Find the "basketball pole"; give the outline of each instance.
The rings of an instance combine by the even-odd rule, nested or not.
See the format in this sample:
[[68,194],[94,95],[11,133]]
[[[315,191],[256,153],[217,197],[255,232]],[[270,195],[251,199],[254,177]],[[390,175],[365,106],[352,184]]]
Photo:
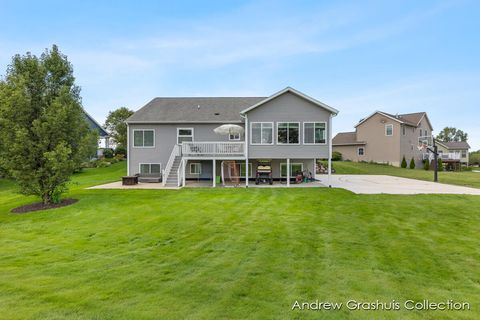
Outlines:
[[435,142],[435,138],[433,138],[433,144],[434,162],[434,182],[438,182],[438,148]]

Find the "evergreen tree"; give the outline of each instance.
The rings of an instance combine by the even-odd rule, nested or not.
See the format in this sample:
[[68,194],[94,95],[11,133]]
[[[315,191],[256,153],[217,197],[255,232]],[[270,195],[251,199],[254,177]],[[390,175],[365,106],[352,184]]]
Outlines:
[[401,163],[401,167],[404,168],[408,167],[407,166],[407,163],[404,155]]
[[416,166],[415,163],[413,156],[412,158],[409,165],[410,169],[415,169]]

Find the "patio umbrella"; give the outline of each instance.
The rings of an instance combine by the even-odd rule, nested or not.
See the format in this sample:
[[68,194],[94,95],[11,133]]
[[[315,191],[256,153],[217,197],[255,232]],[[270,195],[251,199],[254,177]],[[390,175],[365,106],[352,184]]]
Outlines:
[[244,132],[244,128],[238,125],[232,124],[224,124],[214,129],[214,132],[217,134],[224,135],[237,134],[241,134]]

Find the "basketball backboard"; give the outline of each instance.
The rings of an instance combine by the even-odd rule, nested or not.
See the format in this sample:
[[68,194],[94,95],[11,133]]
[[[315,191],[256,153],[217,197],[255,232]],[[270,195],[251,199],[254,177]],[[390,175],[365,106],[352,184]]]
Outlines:
[[426,151],[428,147],[429,148],[433,146],[433,140],[432,136],[420,136],[418,139],[418,146],[417,146],[419,150],[423,150]]

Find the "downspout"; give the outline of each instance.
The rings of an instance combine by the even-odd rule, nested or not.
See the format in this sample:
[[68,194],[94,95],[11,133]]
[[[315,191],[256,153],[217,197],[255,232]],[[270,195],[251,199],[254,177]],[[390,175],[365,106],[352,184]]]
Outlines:
[[127,176],[130,176],[130,140],[129,125],[127,121],[126,125],[127,123]]
[[248,187],[249,174],[250,176],[249,169],[249,165],[248,148],[249,142],[248,144],[249,139],[248,132],[249,132],[248,127],[248,117],[245,113],[245,115],[240,114],[241,117],[245,119],[245,185],[247,189]]

